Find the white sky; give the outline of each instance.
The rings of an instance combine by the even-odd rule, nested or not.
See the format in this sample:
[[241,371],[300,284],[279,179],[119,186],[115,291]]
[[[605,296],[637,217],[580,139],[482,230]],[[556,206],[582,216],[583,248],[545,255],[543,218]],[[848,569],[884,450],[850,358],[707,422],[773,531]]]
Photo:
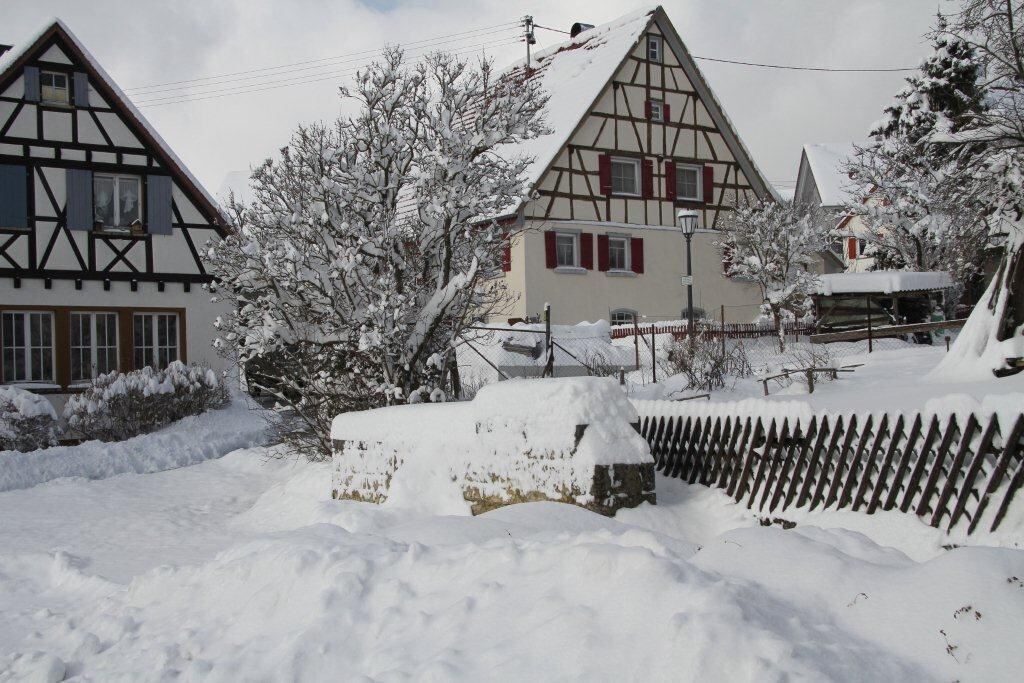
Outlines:
[[[513,22],[530,12],[537,23],[567,31],[574,20],[600,24],[648,3],[625,0],[577,0],[556,3],[531,0],[176,0],[1,0],[0,43],[16,44],[53,16],[62,18],[124,89],[321,59]],[[915,66],[929,49],[922,37],[932,23],[937,9],[953,10],[950,0],[669,0],[663,5],[693,55],[757,62],[846,68]],[[147,95],[128,91],[152,123],[209,190],[217,192],[227,172],[248,168],[284,145],[297,123],[334,118],[340,106],[335,87],[347,77],[337,74],[365,63],[366,55],[352,61],[301,65],[305,71],[275,75],[251,74],[190,85],[193,90],[168,90]],[[756,160],[772,183],[795,180],[802,143],[861,140],[903,83],[901,74],[836,74],[772,70],[697,61]],[[519,29],[512,27],[483,37],[458,38],[443,48],[479,51],[483,42],[500,67],[523,55],[523,44],[500,45],[514,39]],[[269,90],[156,106],[142,104],[146,99],[209,95],[244,86]],[[539,48],[559,42],[566,36],[538,29]],[[305,76],[325,80],[277,88],[267,84]]]

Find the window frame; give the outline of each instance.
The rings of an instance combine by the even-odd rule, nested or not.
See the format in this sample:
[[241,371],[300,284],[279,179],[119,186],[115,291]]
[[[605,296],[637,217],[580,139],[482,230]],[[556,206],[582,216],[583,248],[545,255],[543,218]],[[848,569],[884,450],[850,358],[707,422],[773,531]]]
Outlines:
[[649,100],[650,104],[650,110],[651,114],[650,118],[650,122],[665,123],[664,108],[664,101],[660,99],[652,98]]
[[[575,232],[563,231],[555,231],[555,268],[569,268],[576,269],[581,267],[581,255],[580,234]],[[572,241],[573,255],[572,263],[568,264],[560,263],[560,259],[559,240],[566,237]]]
[[[138,370],[148,366],[156,370],[164,369],[175,360],[181,360],[181,317],[177,311],[132,311],[132,353],[133,369]],[[171,318],[175,318],[175,338],[173,347],[159,344],[159,318]],[[136,344],[136,335],[138,331],[137,321],[139,317],[152,320],[149,344],[144,343],[141,347]],[[158,364],[161,350],[174,348],[174,358],[163,365]],[[137,354],[142,350],[142,363],[138,363]],[[147,349],[149,357],[154,363],[147,363]]]
[[[8,347],[3,335],[4,325],[4,318],[9,315],[14,316],[22,316],[22,321],[24,340],[24,346],[12,346],[13,349],[24,349],[23,365],[24,379],[8,378],[2,354],[0,352],[0,379],[3,385],[51,385],[56,383],[56,340],[55,317],[53,311],[28,309],[17,309],[15,310],[0,310],[0,351],[6,351]],[[31,315],[43,315],[49,322],[50,341],[49,346],[49,377],[32,378],[32,350],[37,349],[46,349],[41,345],[37,346],[33,344],[31,325]],[[16,365],[12,361],[12,368],[17,376]]]
[[[40,87],[39,98],[40,104],[56,106],[70,106],[71,100],[71,79],[66,72],[51,70],[40,70],[39,75],[39,83]],[[43,79],[48,76],[51,77],[61,77],[64,81],[64,86],[62,90],[55,85],[47,86],[43,84]],[[45,97],[44,93],[48,87],[51,93],[63,93],[63,99],[54,99]]]
[[[108,372],[121,370],[120,353],[121,349],[120,338],[120,317],[117,312],[101,310],[70,310],[68,316],[68,353],[69,359],[68,374],[69,386],[88,384],[99,376]],[[97,325],[99,316],[110,316],[114,319],[113,346],[109,344],[101,346],[98,343]],[[74,342],[75,327],[75,316],[88,316],[90,328],[90,342],[88,347],[80,344],[76,346]],[[77,350],[89,348],[89,377],[76,377],[74,375],[74,355]],[[112,368],[108,369],[103,373],[98,372],[98,357],[100,348],[108,354],[112,347],[114,355],[114,363]]]
[[[675,200],[693,202],[703,202],[703,166],[695,164],[675,162]],[[684,171],[692,171],[696,174],[695,184],[696,196],[684,196],[680,194],[680,181]]]
[[[121,209],[120,194],[120,183],[124,180],[132,180],[136,182],[138,187],[137,201],[138,205],[138,216],[136,220],[140,226],[144,226],[143,195],[144,184],[142,176],[128,173],[95,172],[92,179],[93,187],[93,224],[95,229],[102,231],[123,232],[132,230],[132,224],[120,225],[120,213]],[[114,225],[108,225],[100,223],[96,216],[96,182],[101,179],[112,179],[112,195],[111,200],[113,204]]]
[[[633,197],[640,198],[642,191],[642,180],[641,175],[642,171],[640,159],[631,157],[613,156],[609,162],[609,177],[611,185],[611,194],[616,196]],[[632,167],[634,171],[633,175],[635,191],[631,192],[616,189],[616,179],[615,168],[616,164],[628,164]]]
[[648,61],[661,63],[663,60],[663,42],[661,36],[651,35],[647,35],[647,48],[646,53]]
[[[608,250],[608,271],[617,273],[632,272],[631,243],[630,237],[626,235],[609,233],[607,236]],[[624,264],[621,268],[613,265],[612,252],[612,246],[613,242],[621,242],[623,249],[623,258]]]
[[[632,309],[622,308],[619,308],[609,311],[609,325],[629,325],[634,323],[638,317],[638,312]],[[626,323],[615,323],[615,316],[621,314],[626,314],[629,318]]]

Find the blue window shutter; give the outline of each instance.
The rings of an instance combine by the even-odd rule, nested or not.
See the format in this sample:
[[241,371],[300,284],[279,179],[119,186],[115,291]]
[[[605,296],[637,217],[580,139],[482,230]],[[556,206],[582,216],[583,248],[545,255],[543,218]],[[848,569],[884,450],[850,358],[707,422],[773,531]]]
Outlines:
[[74,104],[79,107],[89,107],[89,85],[87,73],[82,72],[75,72],[73,75],[74,97]]
[[27,171],[26,166],[1,164],[0,169],[0,228],[28,228],[28,196]]
[[66,186],[67,194],[66,215],[68,228],[72,230],[92,230],[94,221],[92,171],[76,169],[67,169],[66,174]]
[[172,180],[170,176],[160,175],[149,175],[147,179],[147,191],[146,196],[148,233],[153,234],[160,234],[167,235],[171,234],[172,222]]
[[24,70],[24,97],[26,101],[35,102],[40,102],[40,86],[39,71],[38,67],[26,66]]

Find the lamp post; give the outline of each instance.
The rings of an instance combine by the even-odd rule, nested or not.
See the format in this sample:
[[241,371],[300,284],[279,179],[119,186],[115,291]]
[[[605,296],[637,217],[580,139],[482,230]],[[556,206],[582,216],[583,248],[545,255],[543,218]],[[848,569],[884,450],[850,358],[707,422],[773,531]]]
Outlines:
[[699,214],[696,210],[680,209],[677,213],[677,222],[686,242],[686,271],[687,293],[687,319],[688,323],[687,332],[688,336],[692,335],[694,322],[693,307],[693,282],[691,252],[691,239],[696,230],[699,219]]

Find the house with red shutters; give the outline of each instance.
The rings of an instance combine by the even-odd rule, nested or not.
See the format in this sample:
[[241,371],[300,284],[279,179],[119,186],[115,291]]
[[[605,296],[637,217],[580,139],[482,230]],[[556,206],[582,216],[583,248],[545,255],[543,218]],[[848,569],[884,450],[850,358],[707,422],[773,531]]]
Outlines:
[[659,7],[633,13],[601,26],[573,25],[570,40],[548,48],[509,68],[505,77],[538,79],[550,98],[546,112],[551,133],[507,150],[534,158],[528,176],[535,196],[514,207],[504,218],[512,236],[500,276],[518,298],[507,317],[535,316],[550,302],[553,322],[564,323],[602,319],[624,324],[637,316],[647,321],[686,318],[685,243],[676,221],[678,209],[695,209],[701,218],[692,242],[694,313],[718,317],[723,305],[727,321],[746,322],[757,316],[761,298],[756,285],[725,275],[719,230],[723,215],[735,207],[775,196],[663,9]]

